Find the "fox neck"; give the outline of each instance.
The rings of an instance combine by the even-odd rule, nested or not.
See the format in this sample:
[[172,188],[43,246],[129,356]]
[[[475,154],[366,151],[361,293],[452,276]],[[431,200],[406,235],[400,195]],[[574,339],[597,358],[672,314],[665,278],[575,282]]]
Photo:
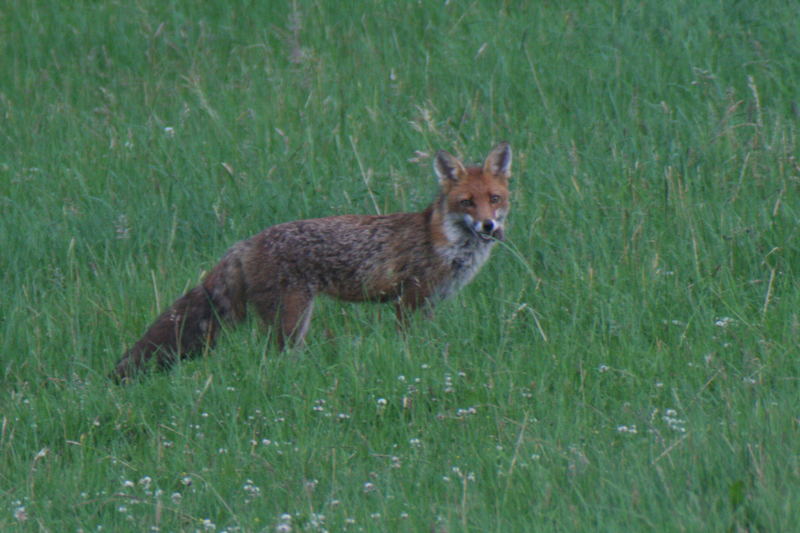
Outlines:
[[484,240],[469,229],[459,213],[447,213],[445,199],[441,197],[425,211],[425,215],[429,222],[430,239],[437,254],[446,265],[450,273],[435,289],[434,298],[439,299],[444,299],[458,291],[471,280],[487,260],[494,244],[493,240]]

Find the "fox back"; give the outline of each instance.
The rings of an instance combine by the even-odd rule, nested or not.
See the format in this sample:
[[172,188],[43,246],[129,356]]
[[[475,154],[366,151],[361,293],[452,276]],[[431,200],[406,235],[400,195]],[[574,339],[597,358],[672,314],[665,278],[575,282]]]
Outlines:
[[280,347],[303,342],[309,325],[315,296],[321,293],[346,301],[395,302],[398,319],[404,324],[407,313],[425,305],[430,306],[455,292],[471,280],[486,261],[495,242],[505,238],[505,222],[509,208],[510,146],[502,142],[490,152],[482,166],[466,167],[451,154],[441,150],[435,157],[434,168],[441,187],[437,198],[422,212],[381,215],[347,215],[288,222],[273,226],[250,238],[235,244],[200,284],[180,298],[155,321],[136,344],[120,359],[112,376],[118,380],[127,380],[140,371],[153,359],[159,368],[167,368],[177,359],[192,356],[213,344],[221,325],[242,321],[249,306],[256,310],[265,326],[272,329]]

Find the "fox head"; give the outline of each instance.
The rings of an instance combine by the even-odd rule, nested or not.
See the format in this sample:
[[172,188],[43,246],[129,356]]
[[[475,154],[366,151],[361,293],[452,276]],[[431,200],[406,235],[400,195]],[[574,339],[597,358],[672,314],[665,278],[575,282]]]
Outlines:
[[491,151],[482,166],[466,167],[455,157],[446,151],[438,151],[434,161],[434,169],[440,181],[444,231],[450,241],[456,243],[476,239],[480,242],[490,242],[504,239],[504,224],[509,208],[509,192],[508,183],[511,173],[512,154],[508,142],[502,142]]

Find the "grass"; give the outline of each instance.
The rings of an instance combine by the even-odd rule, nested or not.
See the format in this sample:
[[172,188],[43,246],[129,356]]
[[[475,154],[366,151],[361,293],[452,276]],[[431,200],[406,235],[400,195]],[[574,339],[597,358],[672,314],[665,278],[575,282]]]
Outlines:
[[[8,2],[0,18],[0,250],[0,350],[0,530],[319,531],[788,531],[800,520],[798,291],[798,149],[799,9],[785,3],[653,2],[357,3],[346,10],[330,2],[35,2]],[[231,244],[279,221],[341,213],[419,210],[433,197],[436,188],[428,155],[443,147],[471,161],[504,139],[514,147],[514,200],[508,239],[472,284],[400,336],[390,308],[319,302],[306,349],[278,354],[254,320],[225,334],[213,353],[131,387],[114,387],[104,376],[160,310],[202,276]]]

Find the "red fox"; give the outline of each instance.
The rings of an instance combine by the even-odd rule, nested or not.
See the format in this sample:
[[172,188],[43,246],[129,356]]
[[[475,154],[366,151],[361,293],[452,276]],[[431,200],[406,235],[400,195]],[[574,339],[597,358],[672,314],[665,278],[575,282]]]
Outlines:
[[482,166],[467,167],[446,151],[437,152],[433,165],[440,184],[438,198],[422,212],[381,215],[346,215],[288,222],[269,227],[257,235],[234,244],[200,284],[186,293],[161,314],[140,339],[120,359],[112,375],[116,381],[127,381],[140,372],[153,360],[159,369],[169,368],[176,360],[192,356],[212,345],[222,325],[242,321],[249,303],[257,311],[265,326],[273,328],[279,347],[303,342],[309,326],[315,295],[322,293],[347,301],[395,302],[398,320],[402,324],[408,312],[451,295],[470,281],[486,261],[496,240],[504,240],[504,225],[509,209],[509,182],[512,156],[509,144],[503,141],[490,152]]

